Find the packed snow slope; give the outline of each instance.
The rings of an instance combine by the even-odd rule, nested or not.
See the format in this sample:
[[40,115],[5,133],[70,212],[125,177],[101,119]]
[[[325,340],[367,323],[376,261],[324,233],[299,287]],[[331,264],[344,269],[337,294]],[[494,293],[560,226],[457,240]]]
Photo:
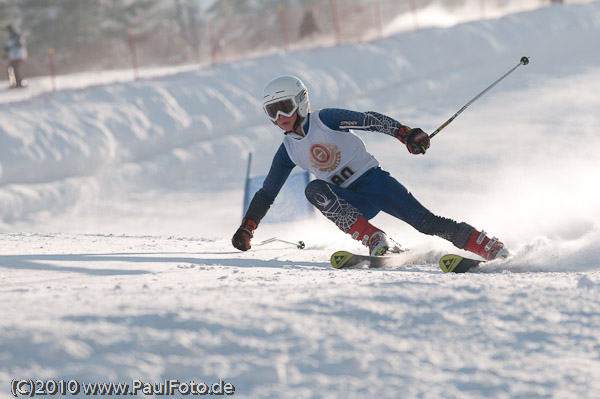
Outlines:
[[[235,398],[600,398],[600,197],[599,193],[600,107],[600,3],[549,7],[496,19],[404,34],[371,43],[282,54],[131,82],[96,85],[0,104],[0,397],[10,397],[11,379],[48,379],[84,382],[158,383],[166,379],[212,383],[222,380],[235,385]],[[433,212],[472,224],[501,238],[515,255],[507,261],[489,263],[477,273],[445,276],[436,265],[438,257],[455,248],[440,238],[423,236],[396,219],[380,214],[372,221],[411,250],[399,258],[398,267],[378,270],[333,271],[327,260],[334,249],[365,250],[320,216],[303,222],[258,226],[255,243],[273,236],[306,243],[306,250],[276,242],[242,254],[231,247],[230,237],[239,225],[248,152],[253,152],[252,176],[266,174],[282,134],[263,116],[259,97],[266,81],[281,74],[296,74],[307,83],[313,109],[333,106],[383,112],[411,126],[433,131],[479,92],[519,62],[523,55],[531,59],[436,135],[426,156],[411,156],[399,142],[378,133],[360,133],[371,152]]]

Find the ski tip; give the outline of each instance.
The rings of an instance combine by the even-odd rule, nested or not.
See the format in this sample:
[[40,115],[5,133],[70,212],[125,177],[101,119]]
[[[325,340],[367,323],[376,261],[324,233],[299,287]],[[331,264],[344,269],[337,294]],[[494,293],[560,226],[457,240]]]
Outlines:
[[333,267],[337,269],[343,268],[346,263],[354,256],[352,253],[345,251],[337,251],[332,255],[330,260]]
[[441,269],[444,273],[448,273],[454,271],[454,270],[462,260],[464,258],[458,255],[449,254],[442,257],[439,262],[439,265]]

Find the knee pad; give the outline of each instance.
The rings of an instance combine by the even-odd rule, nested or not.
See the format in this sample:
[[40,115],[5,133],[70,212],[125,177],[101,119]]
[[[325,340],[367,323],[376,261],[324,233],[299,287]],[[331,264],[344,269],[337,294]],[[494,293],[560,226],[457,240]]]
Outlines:
[[321,213],[338,226],[344,232],[349,232],[350,228],[358,219],[361,214],[355,207],[348,203],[345,199],[340,197],[334,193],[328,183],[322,180],[314,180],[309,183],[305,189],[305,195],[309,202],[318,209]]
[[320,205],[330,200],[334,200],[337,198],[331,189],[325,181],[321,180],[313,180],[306,186],[305,191],[305,195],[308,201],[317,208],[321,209]]

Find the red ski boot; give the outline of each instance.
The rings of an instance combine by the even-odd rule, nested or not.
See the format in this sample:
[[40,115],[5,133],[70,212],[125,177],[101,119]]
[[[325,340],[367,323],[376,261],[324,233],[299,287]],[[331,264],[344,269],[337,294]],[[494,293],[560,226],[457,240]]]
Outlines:
[[506,258],[509,254],[508,250],[504,248],[504,244],[494,237],[492,238],[487,237],[485,231],[479,231],[474,229],[471,235],[468,243],[465,249],[466,250],[482,257],[487,260],[491,260],[497,258]]
[[369,223],[367,219],[363,216],[359,216],[358,220],[352,225],[349,231],[353,238],[363,242],[361,243],[369,248],[371,256],[382,256],[386,254],[391,247],[387,238],[384,232]]

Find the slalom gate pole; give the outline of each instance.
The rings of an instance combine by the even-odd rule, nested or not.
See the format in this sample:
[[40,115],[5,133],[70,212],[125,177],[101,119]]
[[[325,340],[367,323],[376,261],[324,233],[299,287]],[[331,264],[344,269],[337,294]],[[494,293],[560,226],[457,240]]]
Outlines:
[[490,85],[466,104],[456,113],[449,119],[432,133],[428,137],[432,138],[436,135],[449,124],[469,106],[476,101],[495,86],[520,66],[523,65],[527,65],[529,62],[529,58],[524,56],[520,60],[519,64],[515,66],[501,77]]
[[259,246],[260,246],[268,244],[274,242],[280,242],[296,246],[299,249],[303,249],[305,248],[305,244],[303,241],[299,241],[296,243],[288,241],[275,237],[268,239],[258,243],[252,245]]

